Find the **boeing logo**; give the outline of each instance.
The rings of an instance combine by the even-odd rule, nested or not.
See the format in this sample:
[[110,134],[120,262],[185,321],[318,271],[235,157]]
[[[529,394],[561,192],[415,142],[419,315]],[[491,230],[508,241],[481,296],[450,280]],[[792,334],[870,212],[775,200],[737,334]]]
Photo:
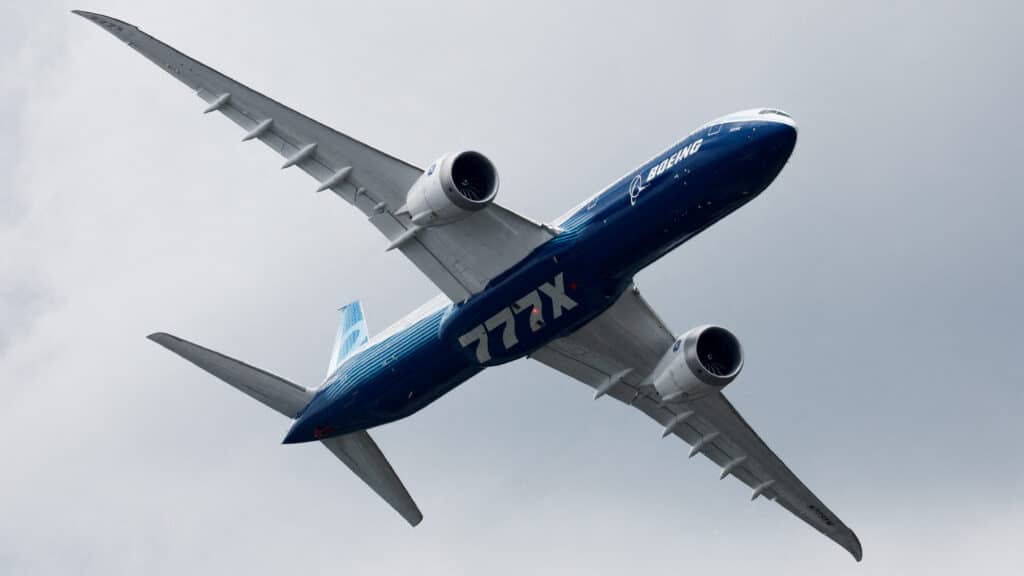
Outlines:
[[663,173],[683,160],[697,153],[703,141],[702,137],[688,145],[681,148],[665,159],[660,163],[650,169],[646,178],[646,185],[641,174],[637,174],[631,182],[628,191],[631,205],[635,205],[640,193],[648,187],[652,181]]
[[635,205],[636,201],[640,193],[647,187],[642,183],[643,179],[642,174],[637,174],[631,182],[628,190],[631,205]]

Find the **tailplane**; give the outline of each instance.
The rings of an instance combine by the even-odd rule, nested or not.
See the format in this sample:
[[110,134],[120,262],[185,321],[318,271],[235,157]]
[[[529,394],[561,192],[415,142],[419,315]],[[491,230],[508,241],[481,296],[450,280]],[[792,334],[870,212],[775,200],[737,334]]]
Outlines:
[[295,418],[313,397],[313,391],[298,385],[260,369],[166,333],[154,333],[147,337],[152,340],[267,406],[291,418]]
[[412,526],[416,526],[424,517],[388,461],[374,441],[365,430],[355,433],[329,438],[322,441],[325,446],[395,510]]
[[[315,392],[265,371],[167,333],[153,333],[148,338],[267,406],[290,418],[296,418],[314,397]],[[422,521],[422,514],[388,461],[366,430],[321,440],[328,449],[413,526]],[[342,309],[342,319],[332,356],[330,374],[356,349],[366,342],[366,328],[360,305],[356,302]]]

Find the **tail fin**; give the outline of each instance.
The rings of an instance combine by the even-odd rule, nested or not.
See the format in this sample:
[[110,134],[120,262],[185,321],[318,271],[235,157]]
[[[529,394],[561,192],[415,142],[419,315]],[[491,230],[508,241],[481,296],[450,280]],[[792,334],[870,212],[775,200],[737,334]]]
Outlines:
[[368,341],[368,330],[360,301],[355,301],[340,308],[340,320],[331,354],[330,362],[326,376],[331,376],[340,365],[357,349]]
[[253,398],[292,419],[309,403],[313,396],[313,391],[252,366],[166,333],[154,333],[147,337]]

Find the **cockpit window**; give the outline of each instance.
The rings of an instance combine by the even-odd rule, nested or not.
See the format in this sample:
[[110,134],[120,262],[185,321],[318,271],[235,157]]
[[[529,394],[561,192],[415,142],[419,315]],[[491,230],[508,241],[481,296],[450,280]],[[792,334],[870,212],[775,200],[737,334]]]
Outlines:
[[763,109],[759,111],[759,115],[772,114],[779,115],[784,117],[791,118],[790,115],[780,110],[774,109]]

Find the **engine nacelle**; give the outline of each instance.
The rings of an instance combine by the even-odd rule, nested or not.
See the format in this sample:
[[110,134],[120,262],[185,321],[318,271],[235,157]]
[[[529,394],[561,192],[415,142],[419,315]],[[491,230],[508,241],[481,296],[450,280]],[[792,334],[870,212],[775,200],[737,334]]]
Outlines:
[[740,373],[743,365],[742,348],[737,338],[725,328],[709,325],[694,328],[679,338],[665,354],[655,369],[652,383],[664,402],[687,401],[722,389]]
[[431,165],[410,188],[404,209],[417,226],[435,226],[456,221],[484,208],[494,200],[498,189],[498,175],[494,166],[486,156],[473,150],[445,155]]

